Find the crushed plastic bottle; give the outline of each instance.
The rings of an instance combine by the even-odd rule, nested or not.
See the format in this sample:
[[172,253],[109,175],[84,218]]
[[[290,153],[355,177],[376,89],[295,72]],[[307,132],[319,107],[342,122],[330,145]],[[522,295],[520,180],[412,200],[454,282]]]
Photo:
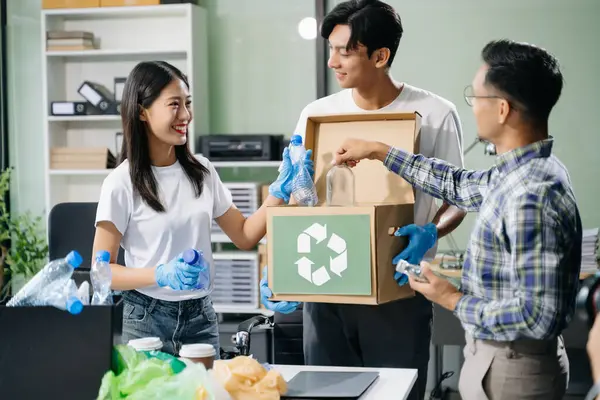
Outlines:
[[354,174],[350,167],[344,164],[332,167],[328,172],[326,177],[327,191],[327,206],[354,206],[355,202],[355,183]]
[[110,252],[103,250],[97,251],[97,253],[93,264],[90,271],[90,278],[93,288],[93,292],[91,304],[94,305],[108,305],[112,304],[112,294],[111,290],[112,278],[112,272],[110,266]]
[[299,135],[293,135],[290,141],[289,152],[290,150],[290,157],[294,171],[294,175],[292,181],[292,194],[298,205],[309,206],[315,206],[318,202],[318,198],[316,188],[313,179],[305,165],[304,162],[306,155],[306,150],[302,142],[302,137]]
[[201,269],[196,287],[198,289],[209,291],[212,289],[212,284],[210,266],[204,257],[203,252],[195,249],[187,249],[183,254],[183,260],[187,263],[191,265],[196,265],[201,267]]
[[65,282],[59,280],[55,281],[48,286],[36,296],[30,297],[28,303],[21,305],[32,306],[51,306],[68,312],[73,315],[79,314],[83,309],[83,304],[79,298],[77,286],[73,279],[70,279]]
[[71,279],[74,270],[80,266],[82,262],[82,258],[77,251],[71,251],[66,257],[54,260],[50,262],[45,266],[24,285],[6,305],[11,307],[18,306],[25,306],[30,305],[30,302],[47,288],[52,285],[63,286]]
[[90,285],[88,281],[83,281],[79,287],[77,291],[78,295],[78,297],[84,306],[90,305]]

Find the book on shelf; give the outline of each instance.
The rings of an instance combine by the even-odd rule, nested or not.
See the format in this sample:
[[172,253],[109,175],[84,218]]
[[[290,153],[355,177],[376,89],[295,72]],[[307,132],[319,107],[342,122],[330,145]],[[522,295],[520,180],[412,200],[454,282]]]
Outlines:
[[116,158],[110,150],[106,147],[88,148],[62,147],[56,147],[51,149],[50,166],[51,169],[67,169],[71,170],[88,169],[108,169],[115,168],[116,164]]
[[46,37],[46,47],[48,51],[79,51],[96,49],[94,41],[94,36],[92,32],[80,31],[48,31]]

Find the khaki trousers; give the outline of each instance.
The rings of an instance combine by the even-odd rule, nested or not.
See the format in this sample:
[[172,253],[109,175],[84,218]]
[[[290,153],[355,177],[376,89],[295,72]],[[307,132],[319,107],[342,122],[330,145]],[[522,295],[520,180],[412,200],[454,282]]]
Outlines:
[[568,382],[569,364],[562,337],[548,341],[528,340],[521,340],[513,342],[500,342],[475,340],[466,334],[466,344],[463,352],[465,360],[461,372],[459,382],[459,392],[463,400],[514,400],[518,399],[531,400],[561,400],[565,394]]

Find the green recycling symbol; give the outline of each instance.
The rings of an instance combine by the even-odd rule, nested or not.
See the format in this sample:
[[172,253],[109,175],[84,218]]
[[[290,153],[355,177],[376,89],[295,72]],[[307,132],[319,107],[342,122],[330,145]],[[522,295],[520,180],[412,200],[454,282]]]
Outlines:
[[329,272],[341,277],[343,272],[347,269],[347,250],[346,242],[342,237],[332,232],[327,243],[327,247],[333,252],[334,257],[330,256],[329,265],[329,271],[325,266],[321,266],[317,269],[313,271],[314,262],[309,257],[311,250],[311,242],[314,240],[317,245],[327,239],[327,225],[322,225],[318,223],[314,223],[297,236],[297,250],[298,254],[303,256],[294,263],[298,265],[298,274],[308,281],[317,286],[321,286],[331,279]]

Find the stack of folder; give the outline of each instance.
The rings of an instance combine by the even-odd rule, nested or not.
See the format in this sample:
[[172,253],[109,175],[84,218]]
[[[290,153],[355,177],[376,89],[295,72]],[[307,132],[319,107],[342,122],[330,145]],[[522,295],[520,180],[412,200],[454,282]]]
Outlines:
[[46,34],[47,51],[75,51],[92,50],[96,48],[94,42],[94,35],[92,32],[80,31],[48,31]]
[[59,147],[55,147],[51,149],[50,166],[51,169],[103,169],[114,168],[116,164],[116,158],[109,149],[105,147],[91,148]]

